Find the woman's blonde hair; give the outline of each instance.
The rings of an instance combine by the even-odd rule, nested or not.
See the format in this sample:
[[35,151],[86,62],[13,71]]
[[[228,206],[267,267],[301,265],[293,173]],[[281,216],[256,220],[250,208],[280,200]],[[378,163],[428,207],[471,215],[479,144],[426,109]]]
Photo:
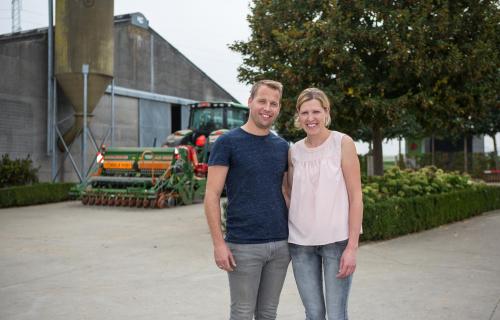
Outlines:
[[300,109],[302,105],[306,102],[313,100],[317,100],[321,104],[322,108],[326,111],[325,126],[328,128],[331,122],[330,109],[330,102],[328,98],[325,93],[321,90],[317,88],[307,88],[301,92],[297,100],[296,107],[296,112],[295,119],[294,123],[296,128],[301,128],[300,124],[298,120]]

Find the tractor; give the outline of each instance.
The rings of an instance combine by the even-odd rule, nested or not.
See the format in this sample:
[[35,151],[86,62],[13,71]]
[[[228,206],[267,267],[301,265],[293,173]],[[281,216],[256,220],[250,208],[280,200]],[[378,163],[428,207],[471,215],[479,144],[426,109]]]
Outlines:
[[207,163],[211,145],[218,137],[230,129],[241,126],[246,122],[248,115],[248,110],[246,106],[230,102],[201,102],[190,105],[189,129],[181,130],[169,135],[161,148],[147,147],[122,148],[118,147],[107,148],[103,147],[98,154],[92,172],[85,181],[71,190],[71,194],[82,201],[86,205],[103,205],[163,208],[192,203],[194,201],[203,199],[208,168]]
[[223,134],[228,130],[242,126],[247,120],[249,112],[249,108],[243,105],[231,102],[201,102],[190,105],[190,113],[188,129],[177,131],[167,137],[166,141],[163,145],[169,147],[175,147],[181,145],[192,145],[196,147],[200,161],[205,163],[208,162],[208,156],[212,145],[219,136]]

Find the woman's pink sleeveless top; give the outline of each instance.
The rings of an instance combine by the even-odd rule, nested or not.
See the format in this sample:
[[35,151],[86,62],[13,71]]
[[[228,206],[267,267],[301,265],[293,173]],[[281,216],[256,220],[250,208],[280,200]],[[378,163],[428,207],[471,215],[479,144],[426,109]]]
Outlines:
[[300,245],[322,245],[348,239],[348,224],[349,202],[346,186],[341,167],[341,144],[344,134],[336,131],[331,131],[329,136],[320,146],[313,148],[306,147],[304,138],[291,147],[291,160],[294,170],[292,191],[289,212],[289,242]]

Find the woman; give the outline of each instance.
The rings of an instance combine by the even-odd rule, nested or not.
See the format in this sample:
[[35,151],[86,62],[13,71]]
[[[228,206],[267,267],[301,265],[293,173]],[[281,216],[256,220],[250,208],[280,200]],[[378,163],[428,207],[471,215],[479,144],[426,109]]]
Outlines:
[[361,229],[363,209],[359,162],[353,140],[345,134],[327,129],[330,123],[330,103],[324,92],[315,88],[308,88],[302,92],[298,98],[296,106],[297,114],[296,125],[303,129],[307,135],[305,139],[299,141],[290,148],[288,179],[291,195],[289,213],[289,246],[295,279],[305,310],[307,320],[324,320],[327,313],[329,320],[347,319],[347,302],[353,273],[356,267],[356,256]]

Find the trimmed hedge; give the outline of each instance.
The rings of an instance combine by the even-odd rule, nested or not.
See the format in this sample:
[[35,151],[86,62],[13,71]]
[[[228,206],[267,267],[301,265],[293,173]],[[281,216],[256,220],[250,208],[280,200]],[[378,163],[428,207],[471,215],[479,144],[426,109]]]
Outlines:
[[440,194],[436,194],[406,198],[396,198],[388,199],[374,203],[365,204],[363,222],[364,230],[361,240],[378,240],[387,239],[406,234],[425,230],[456,221],[462,220],[482,213],[488,211],[500,208],[500,187],[483,186],[472,190],[464,190]]
[[3,208],[17,206],[24,206],[69,200],[69,191],[74,185],[74,183],[41,183],[25,186],[19,186],[0,189],[0,208]]

